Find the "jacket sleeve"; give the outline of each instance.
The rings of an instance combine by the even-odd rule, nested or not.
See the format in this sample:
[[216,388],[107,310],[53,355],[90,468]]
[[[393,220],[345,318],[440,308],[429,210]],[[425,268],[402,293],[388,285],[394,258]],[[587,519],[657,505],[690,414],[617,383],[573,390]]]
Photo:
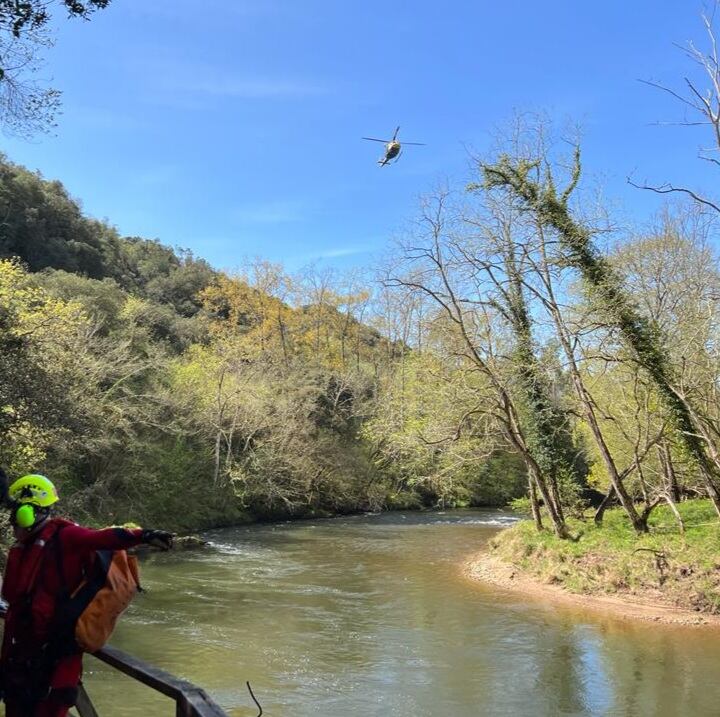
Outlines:
[[131,548],[141,543],[142,529],[134,529],[130,530],[118,527],[114,527],[97,530],[91,529],[76,525],[69,525],[62,530],[61,539],[67,550],[117,550]]

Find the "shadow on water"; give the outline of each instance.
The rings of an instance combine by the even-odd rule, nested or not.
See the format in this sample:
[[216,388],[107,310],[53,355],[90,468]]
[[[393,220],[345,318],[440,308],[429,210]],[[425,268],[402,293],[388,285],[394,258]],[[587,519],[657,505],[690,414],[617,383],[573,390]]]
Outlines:
[[[634,624],[546,605],[476,585],[464,579],[458,566],[513,517],[501,511],[444,511],[433,513],[396,513],[234,528],[208,532],[209,550],[156,557],[144,564],[144,581],[149,593],[137,601],[117,632],[116,645],[205,687],[234,716],[257,714],[244,684],[250,680],[268,715],[395,715],[400,716],[475,715],[715,715],[720,696],[715,677],[720,659],[720,640],[701,631]],[[172,714],[172,707],[161,708],[123,678],[95,665],[87,684],[103,715]]]

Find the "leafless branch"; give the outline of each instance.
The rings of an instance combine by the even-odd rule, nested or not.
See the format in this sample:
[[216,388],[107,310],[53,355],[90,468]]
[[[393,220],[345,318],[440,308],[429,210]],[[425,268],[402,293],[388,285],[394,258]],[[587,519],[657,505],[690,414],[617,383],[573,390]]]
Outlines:
[[699,203],[709,207],[720,213],[720,206],[708,200],[701,197],[693,191],[686,188],[679,187],[675,187],[668,183],[658,186],[653,186],[644,184],[640,185],[634,182],[628,176],[627,183],[636,188],[652,191],[659,194],[676,193],[683,193],[689,195],[694,200]]

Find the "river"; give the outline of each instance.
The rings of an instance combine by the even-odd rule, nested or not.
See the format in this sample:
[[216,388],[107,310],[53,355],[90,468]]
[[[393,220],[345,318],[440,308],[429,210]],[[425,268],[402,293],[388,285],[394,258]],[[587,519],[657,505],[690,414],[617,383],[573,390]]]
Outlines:
[[[603,715],[689,717],[720,714],[720,632],[637,623],[544,604],[473,583],[462,574],[461,563],[514,518],[498,510],[397,513],[224,529],[207,533],[208,549],[151,556],[142,566],[146,593],[137,598],[114,635],[112,644],[205,688],[232,717],[257,715],[244,683],[249,680],[268,717],[367,717],[371,716],[432,717]],[[101,717],[173,716],[172,703],[86,656],[86,685]]]

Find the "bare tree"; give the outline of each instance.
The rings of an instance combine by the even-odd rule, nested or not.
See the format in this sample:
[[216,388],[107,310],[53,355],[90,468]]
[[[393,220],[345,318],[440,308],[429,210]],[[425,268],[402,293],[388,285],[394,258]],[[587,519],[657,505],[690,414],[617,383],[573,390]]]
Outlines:
[[[710,131],[711,146],[699,148],[698,159],[720,167],[720,58],[714,26],[715,17],[720,4],[720,0],[714,0],[711,12],[701,14],[707,38],[707,46],[704,50],[698,47],[691,41],[679,47],[698,71],[696,79],[690,76],[683,77],[684,89],[676,89],[656,81],[641,80],[643,83],[667,93],[684,106],[689,115],[674,124],[685,126],[698,126],[709,127]],[[700,205],[720,213],[720,205],[697,191],[668,182],[657,185],[636,182],[629,177],[627,181],[633,186],[662,194],[678,193],[686,195]]]
[[38,72],[44,65],[41,55],[43,49],[53,45],[52,36],[48,29],[52,6],[57,3],[66,10],[69,16],[88,19],[91,13],[108,6],[111,0],[56,0],[24,0],[0,0],[0,123],[9,132],[23,136],[28,136],[51,129],[60,106],[60,92],[56,89],[45,87],[36,78]]
[[576,146],[569,179],[564,189],[558,187],[557,171],[543,147],[536,148],[535,156],[502,154],[495,162],[481,162],[485,188],[502,192],[514,201],[520,202],[523,209],[560,242],[570,266],[574,267],[583,278],[588,295],[607,312],[608,319],[615,327],[632,356],[658,391],[679,441],[696,462],[703,476],[706,490],[720,516],[719,470],[713,454],[713,446],[706,443],[692,410],[677,386],[675,368],[670,360],[665,339],[650,319],[641,313],[619,275],[596,247],[593,229],[577,216],[569,203],[581,177],[580,148]]
[[[457,356],[472,364],[487,380],[493,391],[492,399],[476,410],[493,415],[509,444],[522,457],[528,472],[531,498],[539,493],[548,511],[555,533],[565,539],[568,534],[557,489],[543,425],[523,420],[511,387],[518,374],[517,370],[506,371],[513,363],[501,354],[515,345],[522,345],[523,360],[526,364],[520,373],[521,392],[533,412],[545,399],[534,365],[527,313],[518,294],[518,282],[508,278],[508,267],[512,267],[512,256],[507,254],[507,236],[502,239],[504,255],[501,270],[475,246],[471,247],[457,234],[448,190],[440,190],[424,202],[416,230],[401,246],[407,272],[397,274],[387,283],[426,295],[438,306],[457,336]],[[503,335],[506,331],[498,319],[513,327],[515,338]],[[519,329],[524,333],[522,341],[516,341]],[[504,280],[497,275],[504,271]],[[539,517],[535,501],[534,512]]]

